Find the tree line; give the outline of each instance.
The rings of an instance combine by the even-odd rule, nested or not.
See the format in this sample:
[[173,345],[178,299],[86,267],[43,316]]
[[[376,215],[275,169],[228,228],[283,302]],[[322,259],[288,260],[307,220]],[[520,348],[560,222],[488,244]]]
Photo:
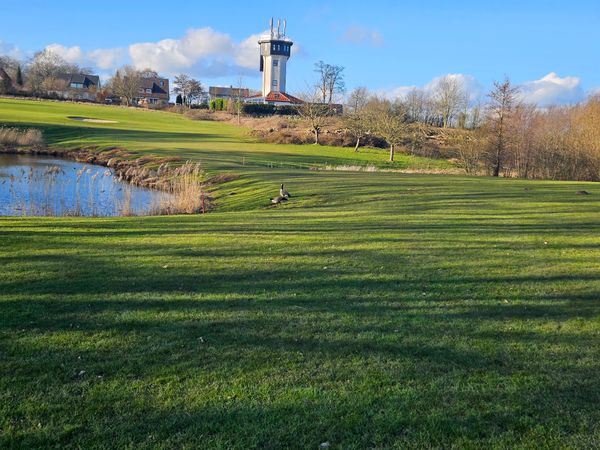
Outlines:
[[344,120],[345,129],[356,139],[355,151],[359,149],[366,136],[377,136],[385,140],[389,146],[390,162],[397,148],[409,153],[419,149],[429,138],[432,126],[443,129],[454,128],[453,133],[447,132],[447,139],[454,151],[454,156],[467,173],[497,176],[562,180],[600,181],[600,96],[594,96],[579,104],[544,108],[524,102],[520,87],[513,84],[508,78],[494,83],[484,103],[472,103],[465,87],[455,77],[444,77],[428,92],[417,89],[410,90],[404,97],[393,100],[373,94],[363,87],[355,89],[349,94]]
[[50,92],[61,91],[66,91],[69,87],[60,75],[66,73],[72,73],[76,74],[83,73],[90,70],[67,62],[57,54],[49,50],[45,50],[36,53],[34,57],[29,61],[25,63],[9,56],[4,56],[0,55],[0,68],[4,70],[10,78],[10,80],[3,80],[0,86],[0,93],[5,94],[27,94],[35,96],[48,96]]
[[519,93],[519,87],[511,84],[509,79],[494,83],[494,87],[488,95],[488,102],[484,119],[481,125],[471,133],[458,135],[455,142],[459,161],[467,173],[486,173],[493,176],[562,180],[600,181],[600,97],[594,96],[577,105],[557,106],[542,108],[523,102]]
[[[23,62],[11,57],[0,55],[0,69],[4,70],[11,80],[0,77],[0,94],[14,94],[48,98],[74,98],[77,91],[71,89],[64,75],[83,74],[89,75],[93,73],[92,69],[67,62],[61,56],[47,49],[36,53],[29,61]],[[88,89],[91,94],[95,94],[96,101],[103,102],[108,98],[117,99],[127,105],[135,105],[135,99],[139,98],[144,79],[151,78],[160,78],[159,74],[151,69],[139,70],[131,66],[125,65],[115,71],[114,75],[100,87],[95,86]],[[174,88],[172,92],[176,95],[179,104],[189,107],[205,95],[205,91],[200,81],[184,74],[180,74],[174,78]]]

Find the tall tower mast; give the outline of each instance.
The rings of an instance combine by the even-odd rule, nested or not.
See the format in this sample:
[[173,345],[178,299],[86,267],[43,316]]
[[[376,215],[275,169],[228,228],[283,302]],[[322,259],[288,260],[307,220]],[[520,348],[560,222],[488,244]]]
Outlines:
[[259,41],[260,49],[260,69],[263,73],[262,96],[265,97],[271,92],[278,93],[286,93],[286,74],[287,62],[291,55],[291,49],[293,42],[285,35],[287,26],[287,21],[283,20],[283,33],[281,29],[281,20],[278,20],[276,30],[274,27],[274,22],[271,18],[270,25],[270,34],[261,37]]

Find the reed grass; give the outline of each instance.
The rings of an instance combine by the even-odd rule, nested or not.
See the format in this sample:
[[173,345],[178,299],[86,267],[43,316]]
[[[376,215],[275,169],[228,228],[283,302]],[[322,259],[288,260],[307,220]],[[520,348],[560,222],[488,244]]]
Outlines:
[[42,132],[37,129],[27,129],[23,130],[18,128],[10,127],[2,127],[0,130],[0,144],[7,146],[32,147],[40,147],[44,145],[44,140]]
[[207,209],[206,202],[206,195],[203,189],[202,177],[204,172],[200,163],[188,161],[186,163],[169,171],[170,177],[168,184],[167,195],[163,196],[160,201],[157,208],[152,211],[154,215],[191,214],[205,213]]

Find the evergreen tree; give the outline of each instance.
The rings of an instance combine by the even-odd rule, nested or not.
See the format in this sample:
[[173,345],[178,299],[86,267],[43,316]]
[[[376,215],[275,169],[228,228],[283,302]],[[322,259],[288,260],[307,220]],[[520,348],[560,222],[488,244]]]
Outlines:
[[183,104],[183,100],[181,94],[178,94],[176,98],[176,103],[177,105],[181,105]]
[[23,79],[21,67],[22,66],[18,65],[15,79],[15,84],[20,87],[24,86],[23,85]]

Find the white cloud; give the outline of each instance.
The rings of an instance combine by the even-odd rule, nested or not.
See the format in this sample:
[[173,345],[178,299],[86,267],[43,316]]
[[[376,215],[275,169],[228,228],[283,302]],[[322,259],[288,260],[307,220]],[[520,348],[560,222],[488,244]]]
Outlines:
[[118,48],[112,49],[97,49],[89,52],[85,52],[78,46],[68,47],[55,43],[47,46],[46,49],[60,56],[66,61],[73,64],[77,64],[81,66],[93,66],[103,70],[107,70],[112,69],[121,64],[125,53],[123,49]]
[[25,53],[20,49],[16,46],[7,42],[0,40],[0,55],[5,55],[17,59],[22,59],[25,57]]
[[253,69],[257,67],[259,62],[259,46],[258,42],[261,35],[267,34],[270,32],[266,30],[261,34],[255,34],[250,36],[241,42],[235,49],[235,61],[238,65],[249,69]]
[[341,38],[342,42],[357,44],[364,44],[373,47],[380,47],[384,45],[384,37],[379,31],[356,25],[346,27]]
[[521,87],[521,96],[523,101],[543,107],[552,105],[571,104],[581,101],[584,97],[584,92],[582,88],[580,78],[569,76],[561,78],[556,73],[552,72],[538,80],[526,82]]
[[204,72],[202,69],[216,65],[226,67],[237,63],[243,67],[250,65],[246,55],[249,45],[249,38],[240,44],[235,44],[229,35],[208,28],[190,29],[182,39],[165,39],[155,43],[137,43],[129,46],[129,54],[133,65],[140,69],[149,67],[160,72],[171,74],[184,70],[195,68]]
[[[585,98],[585,94],[581,84],[581,78],[569,76],[562,78],[553,72],[538,80],[526,82],[519,86],[521,99],[526,102],[542,107],[553,105],[571,104],[579,102]],[[472,75],[458,74],[449,74],[445,76],[458,80],[469,94],[469,99],[472,104],[484,98],[488,90]],[[443,76],[435,78],[423,86],[399,86],[377,92],[378,94],[390,99],[404,98],[414,89],[419,89],[431,94]],[[600,94],[600,88],[595,92]]]
[[422,86],[411,85],[394,87],[386,90],[381,90],[377,92],[380,95],[390,99],[404,99],[412,90],[417,89],[430,94],[433,92],[439,83],[444,77],[448,77],[457,80],[463,87],[468,94],[470,103],[474,103],[480,100],[484,92],[484,88],[474,76],[465,74],[447,74],[447,75],[436,77],[429,82]]
[[55,43],[47,46],[46,50],[50,51],[61,57],[69,63],[74,63],[79,64],[83,63],[84,56],[83,52],[79,46],[67,47]]
[[108,70],[116,67],[122,64],[124,59],[125,54],[125,50],[121,48],[116,48],[112,49],[99,49],[91,51],[87,53],[89,60],[93,62],[95,66],[99,68],[104,70]]
[[[45,48],[56,53],[68,62],[86,66],[91,66],[105,73],[114,71],[119,66],[128,63],[139,69],[150,68],[163,74],[171,76],[184,70],[194,76],[213,78],[235,75],[244,75],[257,76],[259,50],[258,41],[260,34],[253,34],[240,42],[236,42],[227,34],[207,28],[191,29],[180,39],[165,39],[155,42],[134,43],[125,48],[99,49],[84,51],[78,46],[67,47],[57,43],[51,44]],[[299,49],[294,47],[295,55]]]
[[444,77],[447,77],[457,81],[468,94],[470,103],[479,101],[484,93],[484,89],[480,82],[472,75],[464,74],[448,74],[446,75],[435,78],[425,86],[425,90],[429,92],[433,91]]
[[412,91],[416,89],[422,89],[417,86],[398,86],[393,88],[385,90],[381,90],[376,93],[381,96],[382,96],[391,100],[400,99],[404,99]]

